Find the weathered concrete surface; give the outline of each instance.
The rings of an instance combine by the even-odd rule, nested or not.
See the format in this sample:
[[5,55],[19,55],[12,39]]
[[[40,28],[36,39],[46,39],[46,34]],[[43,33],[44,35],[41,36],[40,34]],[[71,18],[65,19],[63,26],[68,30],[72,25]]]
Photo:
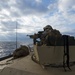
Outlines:
[[13,68],[8,67],[4,68],[1,72],[0,70],[0,75],[39,75],[34,73],[33,73],[21,70],[20,70]]
[[71,67],[72,71],[69,71],[65,72],[63,68],[54,68],[48,67],[45,69],[43,69],[40,65],[36,63],[31,60],[31,56],[29,54],[29,56],[22,58],[14,60],[13,60],[11,65],[8,65],[8,67],[6,67],[0,71],[0,75],[75,75],[75,66],[73,66]]

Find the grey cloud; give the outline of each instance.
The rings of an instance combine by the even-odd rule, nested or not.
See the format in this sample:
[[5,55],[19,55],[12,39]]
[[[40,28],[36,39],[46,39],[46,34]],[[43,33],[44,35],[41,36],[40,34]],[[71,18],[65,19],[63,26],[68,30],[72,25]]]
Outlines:
[[0,36],[0,41],[5,41],[9,40],[7,36]]
[[[25,16],[30,14],[30,15],[34,14],[32,15],[39,15],[42,14],[40,15],[45,14],[48,12],[52,12],[48,9],[49,4],[50,6],[50,1],[42,0],[42,2],[41,3],[37,3],[37,1],[35,0],[15,0],[15,4],[12,0],[1,0],[1,4],[0,2],[2,10],[4,7],[4,9],[8,9],[8,11],[12,14],[9,16],[15,17],[19,17],[25,15]],[[53,0],[55,1],[57,0]],[[44,2],[43,3],[43,1],[44,1]]]
[[9,3],[8,5],[9,0],[0,0],[0,10],[4,9],[2,8],[9,9],[10,8]]
[[[5,12],[0,15],[4,15],[8,18],[10,17],[14,18],[12,17],[19,17],[20,15],[17,9],[17,8],[14,3],[11,3],[14,1],[10,0],[0,0],[0,11],[5,10],[9,11],[10,12],[10,16],[5,15],[5,14],[7,12]],[[15,8],[16,11],[13,11],[15,10],[11,8]]]
[[[16,0],[16,5],[15,6],[19,10],[20,13],[23,13],[24,15],[27,15],[27,14],[34,14],[34,13],[36,14],[40,12],[40,13],[44,13],[48,11],[48,8],[44,5],[41,2],[40,4],[37,4],[37,2],[35,0],[23,0],[21,1],[21,0]],[[35,12],[36,12],[36,13]]]
[[71,35],[71,36],[75,36],[75,29],[70,30],[72,31],[63,32],[62,34]]
[[18,33],[17,36],[18,41],[24,41],[24,40],[29,42],[30,40],[30,39],[27,35],[27,34],[22,33]]
[[[27,35],[26,37],[26,34],[22,33],[18,33],[17,36],[17,42],[22,41],[26,43],[26,44],[33,43],[32,41],[34,40],[30,39]],[[9,33],[8,35],[4,36],[0,36],[0,41],[16,41],[16,34],[14,33]]]
[[[3,28],[0,29],[3,31],[9,31],[9,34],[5,36],[0,36],[3,40],[4,37],[7,41],[7,39],[14,40],[15,40],[16,34],[14,31],[15,28],[16,30],[16,21],[9,21],[14,18],[18,18],[19,17],[20,18],[22,16],[26,16],[29,15],[27,16],[32,15],[40,15],[44,14],[44,15],[49,12],[51,13],[46,15],[48,15],[47,19],[48,18],[49,21],[46,22],[49,22],[50,21],[48,17],[50,17],[53,15],[51,14],[56,12],[54,11],[58,11],[57,8],[58,10],[57,5],[58,7],[57,3],[56,5],[51,4],[53,5],[51,6],[49,1],[51,0],[41,0],[45,2],[42,2],[38,3],[34,0],[15,0],[16,3],[13,3],[14,0],[0,0],[0,10],[7,9],[10,13],[10,15],[2,14],[0,14],[0,15],[4,15],[3,16],[2,20],[3,19],[5,18],[6,19],[10,18],[10,20],[5,22],[5,21],[2,22]],[[41,26],[37,25],[39,26],[33,26],[35,25],[31,26],[26,24],[23,26],[25,29],[31,30],[29,29],[33,28],[33,32],[32,30],[31,33],[37,31],[41,30],[43,28],[38,28]],[[26,39],[27,41],[28,37],[27,39],[26,34],[18,33],[18,40],[25,40]],[[59,20],[57,20],[53,21],[53,23],[57,23],[55,21],[56,21],[59,22],[56,24],[59,24],[61,22],[62,23],[63,23],[63,19],[62,22],[61,19],[61,17],[58,17],[60,20],[59,19],[60,22],[57,21]],[[74,30],[73,30],[69,32],[63,32],[66,34],[70,34],[74,35]],[[20,29],[22,26],[22,24],[18,22],[17,25],[18,28]],[[66,24],[67,21],[68,22],[67,20],[64,24]],[[53,17],[53,19],[51,21],[55,19]],[[39,23],[37,24],[41,24],[43,23]],[[57,0],[56,0],[54,1],[59,1]],[[49,5],[49,9],[48,7]],[[72,11],[71,13],[73,13]],[[35,21],[34,23],[36,23]],[[67,23],[68,24],[70,23]],[[54,25],[55,27],[55,24]]]
[[2,31],[10,31],[10,32],[14,30],[15,28],[16,30],[16,24],[17,24],[19,28],[19,24],[16,23],[16,21],[5,21],[7,22],[3,21],[1,22],[3,27],[2,26]]

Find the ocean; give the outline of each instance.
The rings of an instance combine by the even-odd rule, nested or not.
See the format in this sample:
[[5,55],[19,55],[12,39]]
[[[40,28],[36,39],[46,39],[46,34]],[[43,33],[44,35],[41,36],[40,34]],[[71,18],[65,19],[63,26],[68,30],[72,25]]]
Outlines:
[[[16,42],[0,42],[0,58],[7,56],[13,53],[13,52],[16,48]],[[17,48],[21,47],[19,46],[22,45],[28,45],[26,43],[22,42],[17,42]]]

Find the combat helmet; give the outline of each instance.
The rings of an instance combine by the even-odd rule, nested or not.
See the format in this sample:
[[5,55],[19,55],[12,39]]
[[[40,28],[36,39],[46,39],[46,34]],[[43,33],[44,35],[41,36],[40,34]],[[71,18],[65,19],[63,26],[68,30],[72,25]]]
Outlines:
[[43,28],[45,32],[46,29],[53,30],[53,28],[49,25],[48,25]]

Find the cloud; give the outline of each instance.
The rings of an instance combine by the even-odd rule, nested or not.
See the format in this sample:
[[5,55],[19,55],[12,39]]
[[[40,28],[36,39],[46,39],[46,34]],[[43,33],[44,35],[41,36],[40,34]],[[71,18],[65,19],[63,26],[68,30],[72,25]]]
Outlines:
[[[18,9],[19,12],[23,14],[26,15],[27,15],[31,14],[29,15],[34,14],[38,14],[36,15],[42,14],[48,12],[48,8],[46,7],[44,7],[46,6],[42,4],[42,2],[38,4],[39,0],[21,0],[23,1],[19,0],[16,0],[17,5],[15,5]],[[21,11],[22,11],[23,12],[21,12]]]
[[66,19],[70,22],[74,22],[75,23],[74,19],[75,15],[75,8],[74,10],[75,4],[74,5],[75,1],[75,0],[59,0],[59,12],[62,13],[62,14],[64,17]]
[[16,22],[14,21],[15,22],[11,21],[5,21],[7,22],[2,22],[3,25],[8,29],[15,29],[16,27]]
[[4,9],[3,8],[7,9],[11,7],[9,6],[8,3],[10,0],[0,0],[0,10]]
[[43,1],[41,0],[35,0],[36,2],[41,3]]
[[63,34],[72,35],[70,36],[75,36],[75,28],[73,29],[71,29],[68,31],[63,32]]
[[[71,34],[74,35],[75,23],[75,3],[74,5],[75,1],[73,0],[0,0],[0,18],[1,22],[0,31],[1,35],[0,36],[1,38],[4,37],[7,39],[15,39],[16,27],[16,23],[17,25],[17,32],[20,38],[19,39],[25,38],[24,37],[25,35],[30,34],[37,33],[39,31],[43,30],[43,27],[47,25],[50,25],[55,29],[61,30],[59,31],[63,34],[68,34],[68,32],[71,36]],[[22,36],[22,38],[20,37]]]

